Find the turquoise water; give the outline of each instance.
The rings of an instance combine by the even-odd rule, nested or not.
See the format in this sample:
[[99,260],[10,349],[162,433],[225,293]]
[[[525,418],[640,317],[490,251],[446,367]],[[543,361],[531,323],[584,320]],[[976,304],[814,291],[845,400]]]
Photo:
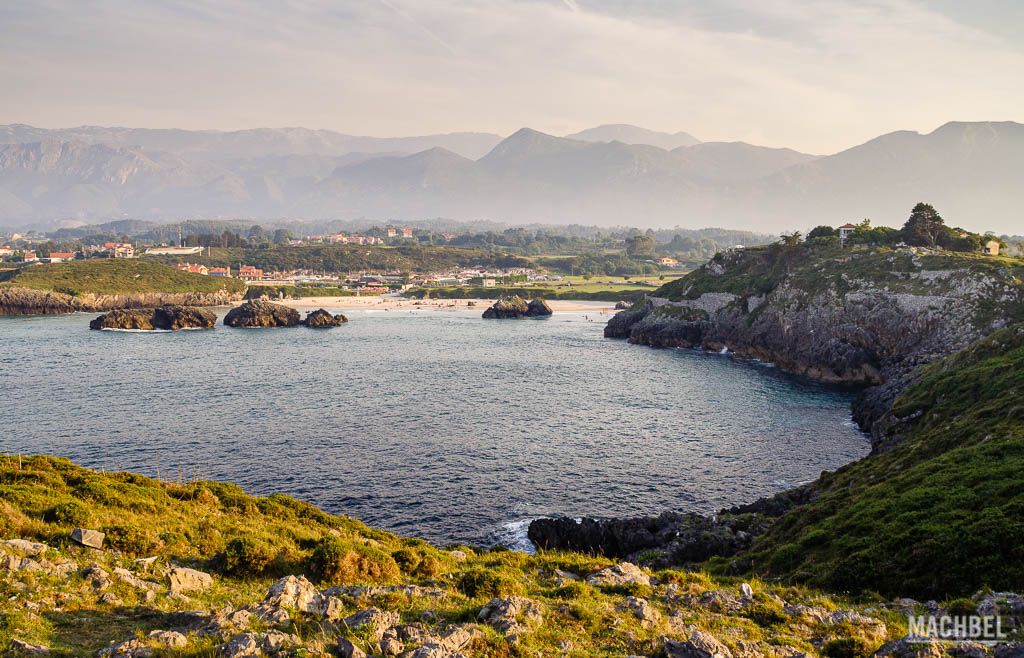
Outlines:
[[527,520],[545,515],[602,516],[653,514],[669,509],[706,512],[752,500],[808,480],[866,454],[870,443],[849,421],[849,394],[786,376],[768,366],[690,350],[652,350],[601,337],[605,315],[560,312],[545,320],[483,321],[476,310],[346,310],[351,322],[338,329],[216,330],[154,334],[88,331],[89,315],[0,319],[1,452],[61,454],[89,467],[132,470],[169,479],[207,478],[236,482],[252,493],[287,493],[377,526],[439,542],[523,544]]

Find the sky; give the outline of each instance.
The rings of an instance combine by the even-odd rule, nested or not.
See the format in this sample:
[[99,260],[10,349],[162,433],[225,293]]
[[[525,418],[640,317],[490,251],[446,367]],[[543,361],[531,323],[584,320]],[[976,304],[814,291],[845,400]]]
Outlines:
[[509,134],[524,126],[560,136],[602,123],[629,123],[667,132],[686,131],[705,141],[741,141],[829,154],[894,130],[929,132],[949,120],[1024,120],[1024,3],[1017,0],[875,0],[863,3],[832,0],[458,0],[21,0],[0,4],[0,123],[24,123],[48,128],[87,125],[228,130],[258,127],[303,126],[363,135],[396,136],[462,131]]

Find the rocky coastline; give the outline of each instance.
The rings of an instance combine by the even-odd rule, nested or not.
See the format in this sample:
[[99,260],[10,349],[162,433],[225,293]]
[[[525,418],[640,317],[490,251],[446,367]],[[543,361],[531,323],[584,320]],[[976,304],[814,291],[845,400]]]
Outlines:
[[516,296],[500,298],[481,315],[485,319],[513,319],[531,317],[543,317],[552,315],[552,309],[543,299],[533,299],[528,302],[523,298]]
[[0,286],[0,316],[41,315],[57,315],[81,312],[104,312],[121,309],[153,309],[168,305],[195,307],[229,305],[242,299],[242,294],[223,291],[211,293],[145,293],[106,295],[88,294],[73,295],[57,292],[15,287]]

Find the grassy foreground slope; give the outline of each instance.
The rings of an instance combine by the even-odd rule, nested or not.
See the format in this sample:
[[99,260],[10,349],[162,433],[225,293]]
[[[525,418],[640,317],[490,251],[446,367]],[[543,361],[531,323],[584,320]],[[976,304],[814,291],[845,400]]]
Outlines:
[[245,285],[242,281],[227,277],[212,277],[181,271],[174,267],[155,262],[132,259],[94,259],[25,267],[5,274],[0,280],[0,285],[61,293],[77,296],[89,294],[100,295],[160,293],[214,293],[224,291],[231,293],[244,292]]
[[[467,641],[456,652],[425,652],[416,656],[584,656],[656,655],[664,649],[666,638],[685,640],[695,628],[712,634],[739,656],[793,657],[797,652],[868,651],[904,631],[899,614],[876,608],[871,618],[836,607],[849,604],[803,588],[771,586],[752,580],[753,596],[741,598],[737,580],[715,580],[705,574],[670,570],[641,575],[653,581],[601,586],[584,579],[592,573],[613,564],[607,559],[558,552],[533,556],[508,551],[479,552],[463,547],[443,550],[414,539],[404,539],[284,496],[251,497],[235,486],[213,482],[163,482],[130,473],[105,473],[84,469],[60,458],[0,456],[0,540],[14,538],[43,542],[50,548],[26,561],[16,556],[18,546],[0,542],[0,654],[10,655],[13,640],[48,646],[56,655],[93,655],[111,643],[139,638],[137,642],[157,648],[157,655],[214,656],[231,655],[223,647],[248,632],[262,642],[270,637],[287,643],[286,655],[333,655],[342,637],[370,651],[381,639],[340,619],[372,606],[394,614],[407,653],[438,637],[461,637]],[[259,612],[258,605],[273,582],[286,574],[304,574],[332,594],[341,608],[328,617],[289,609],[271,623],[245,611]],[[513,629],[479,619],[480,610],[493,597],[526,596],[534,605]],[[177,564],[213,573],[213,586],[184,596],[167,591],[166,568]],[[77,526],[98,528],[107,534],[103,551],[75,546],[69,534]],[[186,643],[160,653],[151,631],[179,629]]]
[[924,376],[898,398],[891,413],[889,433],[903,435],[902,441],[889,451],[875,454],[821,478],[816,484],[817,499],[784,515],[755,546],[752,557],[757,571],[835,589],[852,589],[928,596],[970,593],[986,586],[1015,589],[1024,588],[1024,324],[1002,329],[957,354],[923,367]]

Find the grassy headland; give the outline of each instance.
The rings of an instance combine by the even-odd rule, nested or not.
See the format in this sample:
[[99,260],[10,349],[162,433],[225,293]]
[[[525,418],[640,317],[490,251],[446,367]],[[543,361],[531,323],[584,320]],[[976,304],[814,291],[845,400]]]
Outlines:
[[116,295],[162,293],[215,293],[225,291],[229,293],[242,293],[246,287],[242,281],[228,277],[211,277],[182,271],[171,266],[145,260],[111,259],[95,259],[29,266],[3,274],[0,283],[4,286],[62,293],[73,296],[89,295]]
[[[663,649],[664,637],[685,640],[695,628],[711,633],[734,652],[745,646],[744,655],[793,655],[793,651],[819,653],[853,647],[864,653],[905,631],[900,615],[876,606],[871,619],[836,610],[861,605],[811,590],[752,581],[752,597],[742,598],[738,580],[713,578],[703,573],[670,570],[642,574],[640,582],[604,585],[587,582],[586,576],[613,564],[610,560],[569,553],[526,554],[459,547],[439,548],[368,527],[353,519],[332,515],[286,496],[252,497],[232,485],[204,481],[166,482],[128,473],[98,473],[57,458],[0,456],[0,537],[44,542],[49,548],[22,567],[0,569],[0,649],[15,639],[49,647],[60,655],[90,655],[113,642],[146,637],[153,630],[182,629],[188,644],[158,655],[215,656],[219,646],[244,630],[227,624],[217,634],[188,630],[189,610],[215,610],[224,615],[259,603],[277,577],[302,573],[337,597],[341,617],[372,606],[397,614],[405,627],[430,635],[456,624],[472,637],[461,653],[471,656],[602,656],[653,655]],[[365,648],[375,641],[366,632],[290,609],[276,625],[302,647],[296,655],[325,655],[344,637]],[[533,601],[543,621],[524,619],[518,631],[504,631],[477,619],[481,608],[493,597],[523,596]],[[184,596],[168,594],[164,572],[172,564],[213,572],[213,586]],[[83,549],[69,540],[73,527],[92,527],[106,532],[105,550]],[[270,634],[274,624],[246,618],[248,632]],[[0,559],[19,549],[0,543]],[[426,641],[405,639],[406,651]]]

